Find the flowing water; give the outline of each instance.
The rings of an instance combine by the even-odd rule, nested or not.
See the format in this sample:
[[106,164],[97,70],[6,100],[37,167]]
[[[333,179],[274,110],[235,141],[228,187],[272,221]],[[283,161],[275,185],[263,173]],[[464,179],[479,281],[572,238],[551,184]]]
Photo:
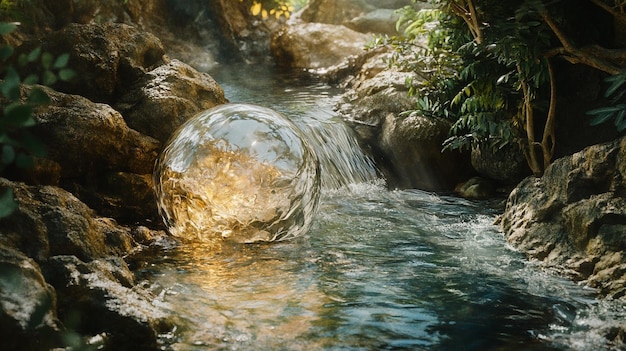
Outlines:
[[135,259],[136,273],[158,297],[159,302],[174,313],[179,322],[176,330],[161,337],[164,350],[608,350],[623,350],[625,345],[613,343],[605,337],[626,317],[626,308],[623,304],[597,301],[591,291],[541,269],[508,246],[499,228],[492,224],[500,211],[501,202],[476,202],[414,190],[390,191],[376,178],[372,163],[354,147],[354,139],[331,112],[338,90],[310,79],[298,80],[267,67],[221,67],[212,73],[231,101],[255,103],[281,111],[307,132],[326,163],[322,165],[324,187],[319,212],[309,233],[294,240],[260,245],[229,244],[216,251],[201,244],[167,245],[151,248]]

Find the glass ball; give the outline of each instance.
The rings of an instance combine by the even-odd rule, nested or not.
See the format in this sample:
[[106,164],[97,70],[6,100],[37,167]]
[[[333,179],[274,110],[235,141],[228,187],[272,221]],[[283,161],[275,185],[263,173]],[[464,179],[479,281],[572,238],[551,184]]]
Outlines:
[[309,229],[319,202],[320,190],[319,160],[298,128],[281,114],[270,109],[250,104],[225,104],[201,112],[184,123],[172,136],[156,161],[154,173],[154,185],[159,211],[171,235],[186,239],[213,242],[226,239],[241,243],[282,240],[296,237]]

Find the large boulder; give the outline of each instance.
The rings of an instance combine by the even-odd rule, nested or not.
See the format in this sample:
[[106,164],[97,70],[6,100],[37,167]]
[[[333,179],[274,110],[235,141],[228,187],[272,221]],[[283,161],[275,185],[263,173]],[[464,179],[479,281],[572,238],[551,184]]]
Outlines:
[[[68,82],[59,82],[52,87],[66,93],[81,95],[95,102],[111,103],[118,92],[125,89],[148,72],[168,61],[162,44],[158,38],[152,34],[126,24],[110,23],[102,25],[92,24],[80,24],[72,23],[60,30],[51,33],[43,38],[27,42],[18,48],[18,52],[29,52],[36,47],[40,46],[43,51],[51,53],[55,57],[68,52],[70,58],[68,66],[80,73],[79,77]],[[34,64],[26,68],[30,72],[36,72],[42,68]]]
[[53,186],[30,186],[0,178],[0,193],[4,194],[7,189],[12,189],[16,208],[10,215],[0,220],[0,344],[3,350],[46,350],[65,346],[80,347],[84,340],[89,340],[89,348],[113,350],[155,350],[158,334],[170,332],[173,326],[166,309],[158,306],[154,296],[135,285],[135,278],[122,258],[137,250],[139,242],[148,245],[164,234],[144,227],[129,228],[118,225],[113,219],[96,216],[94,212],[68,192]]
[[386,34],[391,36],[400,34],[399,33],[396,27],[399,16],[395,10],[391,9],[378,9],[356,17],[345,23],[346,26],[359,32],[366,33]]
[[516,144],[508,144],[502,148],[494,150],[486,146],[481,146],[472,148],[471,155],[471,163],[475,170],[481,175],[489,179],[494,180],[503,185],[511,187],[517,184],[523,179],[531,174],[527,161],[523,153]]
[[447,137],[451,123],[443,119],[422,116],[415,114],[406,117],[388,113],[382,124],[377,147],[384,156],[386,176],[389,186],[396,188],[415,188],[430,191],[450,192],[455,189],[457,184],[469,178],[473,173],[467,155],[454,151],[448,151],[442,152],[442,144]]
[[37,123],[33,130],[33,134],[43,142],[47,151],[47,157],[61,165],[61,178],[74,178],[82,176],[93,176],[105,171],[123,171],[141,174],[151,173],[154,161],[161,146],[159,142],[128,127],[121,114],[106,104],[94,103],[84,97],[59,93],[53,90],[43,88],[51,99],[51,103],[36,110],[34,116]]
[[86,263],[74,256],[63,255],[50,258],[44,269],[44,275],[58,293],[58,316],[69,329],[81,335],[102,335],[99,347],[109,350],[158,350],[157,339],[160,334],[171,332],[174,325],[164,305],[159,306],[156,298],[145,291],[133,288],[133,275],[122,258],[114,257],[96,260]]
[[385,1],[375,0],[310,0],[306,6],[294,16],[298,21],[330,24],[337,25],[343,25],[359,32],[392,35],[399,35],[395,25],[400,15],[395,11],[405,6],[412,6],[417,9],[428,6],[423,3],[414,3],[410,0],[389,0]]
[[44,279],[38,264],[18,251],[0,243],[0,335],[0,350],[49,350],[59,345],[62,326],[57,317],[57,303],[55,291]]
[[97,258],[113,255],[128,255],[136,246],[129,229],[119,226],[112,220],[99,217],[88,207],[69,192],[54,186],[28,186],[22,183],[9,181],[0,177],[0,190],[12,189],[17,207],[10,216],[0,219],[0,242],[16,248],[37,261],[44,262],[48,257],[58,255],[72,255],[87,261]]
[[161,143],[128,127],[121,114],[106,104],[94,103],[81,96],[64,94],[42,87],[51,99],[51,104],[35,109],[34,116],[37,123],[31,130],[36,139],[42,142],[46,153],[45,157],[35,158],[34,167],[29,169],[11,169],[7,176],[33,184],[41,184],[62,186],[72,192],[102,215],[110,216],[126,223],[134,223],[147,220],[157,221],[158,215],[152,191],[151,175],[154,162],[161,147]]
[[366,43],[373,38],[369,35],[354,31],[344,26],[319,23],[295,23],[284,27],[273,35],[271,43],[272,54],[279,65],[288,67],[315,70],[320,70],[341,64],[350,57],[364,53]]
[[227,102],[222,89],[212,77],[205,73],[198,72],[190,66],[178,60],[173,60],[168,64],[162,65],[147,73],[138,81],[127,89],[114,106],[117,110],[121,112],[130,127],[144,134],[155,138],[163,143],[167,141],[171,134],[183,123],[198,112]]
[[529,256],[542,261],[547,265],[562,266],[575,272],[576,278],[597,289],[601,294],[617,298],[626,296],[626,201],[626,136],[612,142],[589,147],[580,152],[554,161],[541,178],[528,177],[510,194],[505,211],[501,218],[501,224],[509,241]]

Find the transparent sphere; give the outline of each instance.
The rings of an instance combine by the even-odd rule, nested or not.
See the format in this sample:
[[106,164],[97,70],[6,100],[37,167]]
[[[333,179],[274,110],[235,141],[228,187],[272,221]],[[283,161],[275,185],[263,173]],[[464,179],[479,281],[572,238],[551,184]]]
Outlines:
[[212,242],[223,239],[244,243],[290,239],[305,232],[310,226],[319,201],[320,186],[319,163],[314,151],[310,147],[297,127],[279,113],[266,108],[248,104],[225,104],[199,113],[184,124],[174,133],[156,162],[154,174],[154,183],[159,211],[171,234],[182,238]]

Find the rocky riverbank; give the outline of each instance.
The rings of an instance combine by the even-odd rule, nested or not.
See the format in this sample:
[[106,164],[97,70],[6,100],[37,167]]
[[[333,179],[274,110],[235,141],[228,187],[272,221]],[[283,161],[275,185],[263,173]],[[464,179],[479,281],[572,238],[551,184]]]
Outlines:
[[[50,98],[50,103],[36,108],[32,113],[36,124],[28,131],[45,146],[46,156],[35,158],[32,168],[7,168],[0,179],[0,192],[13,191],[16,208],[10,216],[0,219],[0,350],[96,349],[117,350],[157,350],[161,339],[177,328],[175,318],[169,314],[167,305],[162,304],[136,281],[125,259],[146,247],[158,243],[171,243],[162,228],[152,188],[152,168],[163,143],[178,126],[199,111],[227,102],[221,87],[208,75],[166,54],[165,43],[173,47],[175,43],[169,35],[163,41],[149,30],[158,27],[157,34],[167,32],[165,17],[168,5],[162,1],[95,2],[67,3],[65,9],[58,8],[59,2],[43,1],[23,15],[31,19],[3,40],[16,48],[15,57],[38,47],[55,57],[68,52],[70,56],[69,66],[77,73],[77,79],[42,88]],[[23,78],[34,68],[13,64]],[[31,87],[23,86],[21,94],[25,97]],[[8,102],[3,99],[0,103],[4,108]]]
[[592,146],[572,155],[557,160],[549,167],[541,178],[528,177],[511,192],[504,213],[500,221],[508,240],[531,258],[542,261],[546,266],[555,267],[570,275],[576,280],[596,289],[604,296],[611,298],[626,298],[626,136],[612,142]]
[[[152,167],[160,149],[173,130],[198,111],[227,102],[222,89],[210,76],[198,70],[217,65],[227,51],[236,48],[233,58],[269,58],[270,49],[277,63],[321,75],[347,88],[336,109],[357,133],[364,148],[369,150],[391,187],[452,192],[457,185],[477,175],[510,183],[521,179],[525,170],[507,168],[508,156],[439,152],[450,123],[415,115],[400,115],[416,102],[406,95],[405,79],[414,73],[390,69],[382,62],[387,50],[365,51],[363,46],[372,34],[393,31],[393,10],[408,1],[378,1],[352,2],[342,17],[329,10],[336,1],[313,1],[286,26],[253,25],[237,1],[211,1],[212,13],[228,13],[222,19],[192,9],[202,1],[191,1],[186,6],[168,0],[84,2],[40,0],[30,15],[32,24],[4,40],[24,53],[38,46],[54,55],[71,53],[70,66],[78,72],[78,79],[45,89],[52,103],[34,110],[33,135],[44,143],[48,156],[36,159],[33,169],[9,169],[0,180],[0,190],[13,189],[18,210],[0,222],[0,350],[92,347],[110,350],[152,350],[176,328],[176,320],[161,303],[137,282],[124,259],[152,244],[173,244],[162,228],[152,190]],[[624,298],[626,290],[626,205],[626,142],[623,138],[611,143],[598,145],[555,161],[542,178],[526,178],[511,194],[501,222],[509,241],[530,256],[565,271],[609,298]],[[213,34],[200,30],[210,22],[224,38],[205,44]],[[337,34],[346,39],[340,53],[332,47]],[[494,192],[473,189],[475,197],[491,196]],[[495,163],[505,170],[493,173]]]

